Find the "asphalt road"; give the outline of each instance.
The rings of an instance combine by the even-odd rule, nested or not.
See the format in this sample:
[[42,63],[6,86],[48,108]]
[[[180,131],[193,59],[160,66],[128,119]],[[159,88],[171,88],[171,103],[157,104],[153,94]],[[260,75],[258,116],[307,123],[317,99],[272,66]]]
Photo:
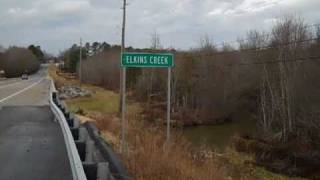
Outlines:
[[30,105],[34,106],[35,105],[40,106],[45,105],[49,105],[49,94],[50,80],[46,78],[47,72],[45,68],[42,68],[37,74],[30,76],[28,80],[22,80],[19,78],[13,79],[9,79],[0,81],[0,108],[4,106],[25,106]]
[[62,132],[58,123],[54,122],[54,117],[49,107],[49,93],[50,81],[46,76],[46,69],[44,68],[38,73],[29,77],[29,80],[12,79],[0,81],[0,180],[67,180],[72,179],[72,175]]

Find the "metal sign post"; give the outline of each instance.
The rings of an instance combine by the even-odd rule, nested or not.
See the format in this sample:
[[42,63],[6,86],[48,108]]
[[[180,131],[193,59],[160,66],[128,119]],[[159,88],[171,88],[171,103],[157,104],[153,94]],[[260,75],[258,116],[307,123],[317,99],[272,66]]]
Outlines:
[[171,116],[170,118],[171,112],[171,67],[169,67],[168,70],[168,77],[167,84],[168,82],[167,98],[167,143],[169,143],[170,137],[170,130]]
[[[122,85],[123,89],[122,90],[124,94],[125,92],[125,82],[126,78],[125,69],[128,67],[149,68],[168,68],[168,80],[167,84],[168,88],[167,93],[167,134],[166,132],[167,139],[167,143],[169,142],[170,138],[171,108],[171,78],[172,68],[174,65],[174,58],[172,54],[160,53],[136,53],[132,52],[134,53],[122,53],[121,64],[124,70],[123,77]],[[124,120],[125,112],[125,106],[124,108],[125,100],[125,95],[123,95],[122,104],[123,105],[122,110],[122,116]],[[122,122],[123,129],[127,129],[127,122]],[[122,130],[122,137],[125,137],[126,130]],[[124,146],[124,139],[122,139],[122,143]]]

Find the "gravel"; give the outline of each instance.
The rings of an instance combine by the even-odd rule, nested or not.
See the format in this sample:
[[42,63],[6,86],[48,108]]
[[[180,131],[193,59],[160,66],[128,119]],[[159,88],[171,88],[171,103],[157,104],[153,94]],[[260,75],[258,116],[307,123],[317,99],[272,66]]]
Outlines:
[[59,95],[60,99],[71,99],[81,97],[89,97],[93,94],[90,91],[83,89],[79,86],[73,85],[67,85],[69,86],[64,86],[59,89]]

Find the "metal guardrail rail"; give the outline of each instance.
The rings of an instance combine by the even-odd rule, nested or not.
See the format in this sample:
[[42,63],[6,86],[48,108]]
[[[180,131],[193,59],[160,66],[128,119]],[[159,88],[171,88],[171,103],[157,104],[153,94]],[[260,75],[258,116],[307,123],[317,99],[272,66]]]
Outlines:
[[109,144],[103,140],[97,127],[92,123],[88,122],[83,125],[87,130],[88,134],[95,145],[96,146],[94,147],[100,151],[103,158],[104,159],[109,162],[109,167],[112,174],[115,179],[120,180],[131,180],[131,177],[129,176],[127,171],[118,157]]
[[68,155],[72,172],[73,178],[75,180],[87,180],[81,160],[75,143],[70,129],[68,125],[65,117],[63,113],[58,107],[55,103],[53,99],[53,94],[57,92],[57,91],[53,82],[53,80],[51,80],[50,93],[50,107],[56,118],[56,119],[60,125],[62,130],[65,142]]
[[54,85],[53,80],[51,80],[50,95],[50,103],[51,109],[60,125],[61,126],[66,146],[74,180],[129,180],[131,179],[121,161],[111,147],[100,135],[98,128],[92,123],[88,122],[80,125],[79,120],[72,115],[67,109],[66,105],[58,99],[58,93]]

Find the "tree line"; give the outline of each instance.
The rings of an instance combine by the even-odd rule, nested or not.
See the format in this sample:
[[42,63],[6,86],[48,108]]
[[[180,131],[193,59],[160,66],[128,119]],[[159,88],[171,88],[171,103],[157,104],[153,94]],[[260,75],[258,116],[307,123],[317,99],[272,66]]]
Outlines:
[[[221,46],[215,45],[208,35],[200,39],[199,47],[188,51],[168,50],[175,54],[175,66],[173,70],[172,95],[173,119],[185,125],[212,124],[231,120],[237,120],[237,114],[241,111],[245,111],[254,116],[257,121],[257,126],[264,132],[260,135],[277,135],[286,143],[291,136],[303,137],[309,140],[315,139],[320,142],[319,130],[320,98],[318,90],[320,86],[320,61],[320,27],[309,25],[299,18],[287,17],[277,22],[269,33],[254,30],[248,32],[245,38],[237,40],[237,43],[225,43]],[[102,46],[107,48],[94,48],[101,46],[92,45],[83,48],[86,57],[83,63],[82,75],[83,81],[115,90],[119,89],[120,46]],[[150,107],[165,110],[167,73],[165,69],[151,69],[128,68],[128,77],[127,86],[138,100],[149,103]],[[147,49],[139,49],[127,48],[126,51],[138,51],[157,52],[168,51],[161,48],[160,38],[156,33],[151,36],[151,46]]]
[[78,46],[80,45],[74,44],[69,48],[62,52],[60,52],[60,59],[62,59],[64,63],[64,70],[71,72],[76,72],[77,70],[77,66],[79,62],[80,56],[80,49],[82,52],[82,59],[86,59],[109,50],[119,50],[121,47],[117,45],[111,45],[105,42],[99,43],[101,42],[93,42],[91,45],[88,41],[83,47]]

